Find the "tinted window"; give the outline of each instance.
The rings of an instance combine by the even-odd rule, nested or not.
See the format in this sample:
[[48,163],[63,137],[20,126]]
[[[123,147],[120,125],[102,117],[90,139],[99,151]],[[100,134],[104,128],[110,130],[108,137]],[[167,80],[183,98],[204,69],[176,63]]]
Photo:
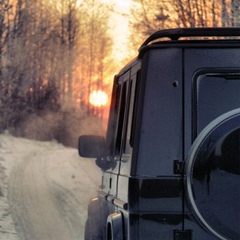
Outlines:
[[109,149],[109,154],[112,155],[114,154],[115,149],[116,137],[116,133],[117,119],[119,104],[119,100],[121,92],[121,86],[117,84],[118,79],[115,77],[112,94],[109,119],[107,134],[107,141]]
[[126,141],[124,151],[124,153],[126,153],[130,154],[133,146],[133,132],[132,130],[134,122],[135,117],[133,117],[134,114],[136,110],[136,92],[135,94],[136,88],[136,84],[137,78],[135,74],[130,81],[129,84],[130,84],[129,91],[128,106],[129,104],[128,113],[126,127],[127,127],[126,132]]
[[120,153],[121,146],[121,142],[123,130],[124,117],[125,111],[126,102],[127,92],[127,82],[124,82],[122,86],[121,87],[121,97],[119,103],[119,109],[117,123],[118,124],[117,127],[116,145],[116,149],[117,153]]
[[195,80],[196,94],[196,108],[195,117],[197,118],[195,122],[195,135],[201,131],[206,125],[219,116],[229,111],[240,107],[240,73],[230,73],[205,73],[197,76]]

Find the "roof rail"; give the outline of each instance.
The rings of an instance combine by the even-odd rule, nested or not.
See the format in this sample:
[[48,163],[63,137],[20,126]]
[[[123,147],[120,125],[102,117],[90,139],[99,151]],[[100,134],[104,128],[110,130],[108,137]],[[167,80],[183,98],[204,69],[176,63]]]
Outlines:
[[161,30],[156,32],[151,35],[144,41],[139,50],[140,50],[145,46],[146,46],[153,41],[163,38],[170,38],[170,40],[177,40],[182,37],[223,37],[240,36],[240,28],[238,27],[228,27],[208,28],[203,28],[197,27],[199,28],[178,28]]

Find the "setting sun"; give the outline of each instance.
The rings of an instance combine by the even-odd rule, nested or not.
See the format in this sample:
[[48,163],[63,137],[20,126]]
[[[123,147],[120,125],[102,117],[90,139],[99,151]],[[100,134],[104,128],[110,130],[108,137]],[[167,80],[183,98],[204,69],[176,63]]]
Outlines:
[[108,98],[107,93],[101,90],[94,90],[90,95],[89,100],[90,104],[96,107],[101,107],[106,105],[108,101]]

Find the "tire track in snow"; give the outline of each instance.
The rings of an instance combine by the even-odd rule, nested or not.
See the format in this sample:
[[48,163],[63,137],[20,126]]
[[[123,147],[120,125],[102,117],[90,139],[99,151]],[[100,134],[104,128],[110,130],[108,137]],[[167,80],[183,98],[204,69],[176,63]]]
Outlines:
[[82,240],[84,235],[84,227],[87,214],[87,208],[89,199],[96,196],[97,186],[99,186],[101,178],[101,173],[95,165],[94,161],[85,159],[79,157],[76,149],[66,148],[61,145],[54,142],[45,142],[33,141],[21,138],[16,138],[6,133],[0,135],[0,167],[0,172],[2,179],[0,179],[0,186],[4,196],[0,198],[0,239],[19,240]]
[[10,177],[9,192],[9,201],[12,214],[19,237],[23,240],[73,240],[73,233],[65,222],[65,220],[60,213],[58,204],[59,204],[57,197],[53,193],[52,186],[46,173],[46,163],[52,159],[42,158],[40,153],[36,154],[32,154],[20,164],[13,169]]

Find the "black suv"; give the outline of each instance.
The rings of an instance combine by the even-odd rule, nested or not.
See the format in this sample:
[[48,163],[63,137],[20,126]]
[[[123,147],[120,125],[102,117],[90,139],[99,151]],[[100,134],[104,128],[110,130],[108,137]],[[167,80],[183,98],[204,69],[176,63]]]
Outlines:
[[85,240],[105,239],[132,240],[187,240],[240,239],[240,37],[240,28],[192,28],[188,29],[172,29],[159,31],[150,36],[140,48],[138,56],[115,76],[113,88],[108,128],[106,136],[80,136],[79,141],[79,154],[84,157],[96,157],[96,163],[102,170],[102,181],[98,196],[90,201],[85,231]]

